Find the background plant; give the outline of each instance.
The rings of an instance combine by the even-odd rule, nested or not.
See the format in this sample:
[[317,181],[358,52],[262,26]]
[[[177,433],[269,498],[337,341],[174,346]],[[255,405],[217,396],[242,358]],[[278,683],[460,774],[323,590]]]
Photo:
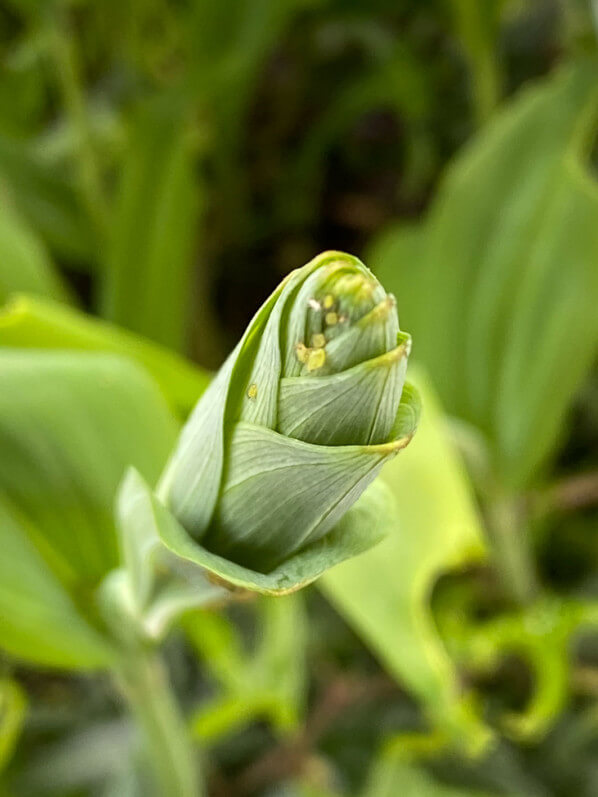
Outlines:
[[330,572],[319,585],[289,599],[261,599],[223,613],[191,612],[165,641],[165,656],[212,794],[491,795],[590,795],[596,793],[596,530],[598,406],[595,366],[598,257],[595,138],[597,104],[595,13],[591,2],[436,0],[430,3],[311,0],[208,2],[7,2],[0,11],[3,70],[0,85],[0,341],[0,642],[4,651],[0,681],[0,771],[8,794],[134,794],[144,789],[134,733],[102,672],[108,657],[92,597],[103,574],[118,563],[112,511],[117,486],[128,464],[155,482],[182,422],[218,365],[264,297],[287,271],[332,246],[360,255],[398,297],[401,325],[413,334],[418,383],[426,409],[417,441],[382,476],[398,497],[400,524],[390,541]]

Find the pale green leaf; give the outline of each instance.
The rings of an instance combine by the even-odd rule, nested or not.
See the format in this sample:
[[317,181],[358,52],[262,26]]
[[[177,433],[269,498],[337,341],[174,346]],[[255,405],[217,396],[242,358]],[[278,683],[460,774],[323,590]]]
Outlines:
[[209,551],[196,542],[170,512],[146,486],[146,499],[153,504],[152,512],[156,525],[156,530],[166,548],[182,559],[200,566],[218,579],[234,586],[265,594],[280,595],[295,591],[312,582],[329,568],[349,557],[356,556],[377,543],[388,529],[389,517],[394,510],[393,500],[387,488],[379,480],[369,488],[325,537],[309,545],[267,574],[246,568]]
[[383,469],[381,478],[391,489],[397,505],[396,518],[383,542],[357,559],[348,561],[328,572],[319,582],[321,589],[372,649],[390,673],[421,700],[436,723],[467,744],[478,745],[485,739],[486,733],[463,699],[457,673],[436,630],[429,606],[430,591],[439,575],[447,569],[479,559],[484,550],[480,523],[462,466],[450,444],[443,425],[443,418],[428,379],[416,372],[416,384],[422,396],[423,415],[414,440],[402,455]]
[[217,505],[214,520],[205,537],[206,546],[224,556],[265,571],[309,542],[316,542],[332,528],[376,476],[383,464],[407,444],[408,439],[370,446],[319,446],[289,438],[265,428],[241,422],[236,425],[229,444],[227,472]]
[[77,349],[126,355],[140,364],[152,375],[169,401],[184,415],[190,411],[209,383],[210,375],[167,349],[120,328],[60,304],[31,296],[16,296],[0,314],[0,345],[19,348],[50,349]]
[[382,443],[389,439],[399,403],[406,373],[409,347],[408,343],[372,360],[369,360],[340,373],[316,378],[306,377],[283,378],[280,383],[278,413],[278,431],[284,435],[324,446],[349,445],[357,440],[370,444]]

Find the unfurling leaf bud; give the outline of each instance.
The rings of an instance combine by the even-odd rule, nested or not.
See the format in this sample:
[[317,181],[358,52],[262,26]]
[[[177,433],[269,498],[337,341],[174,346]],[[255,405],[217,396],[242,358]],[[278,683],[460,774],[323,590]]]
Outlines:
[[[418,409],[416,393],[404,382],[411,337],[400,331],[395,301],[361,262],[343,253],[329,252],[290,274],[254,316],[244,335],[192,413],[159,486],[159,496],[177,522],[178,531],[166,535],[166,545],[222,575],[215,562],[227,561],[234,569],[263,574],[283,571],[294,561],[286,578],[289,588],[373,542],[339,545],[339,523],[349,530],[351,512],[360,511],[360,523],[372,526],[372,517],[362,501],[353,506],[387,460],[408,444],[416,428]],[[387,507],[378,490],[376,501]],[[236,581],[252,581],[246,575]]]

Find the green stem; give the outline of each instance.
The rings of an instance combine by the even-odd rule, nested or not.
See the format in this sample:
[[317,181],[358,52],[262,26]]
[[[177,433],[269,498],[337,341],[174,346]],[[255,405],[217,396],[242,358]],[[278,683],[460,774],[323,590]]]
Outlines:
[[460,39],[469,66],[473,107],[477,125],[481,126],[487,122],[500,102],[502,81],[502,75],[497,50],[497,40],[500,27],[500,5],[479,4],[479,0],[453,0],[453,10],[457,33]]
[[115,672],[115,676],[141,731],[149,765],[153,770],[162,797],[200,797],[203,793],[195,755],[186,722],[178,706],[176,697],[173,693],[168,674],[158,652],[146,649],[135,649],[124,656]]
[[494,51],[485,50],[477,54],[472,54],[472,76],[474,105],[478,127],[483,126],[493,114],[500,101],[500,93],[501,79],[497,60]]
[[69,30],[66,18],[59,12],[55,10],[49,23],[49,28],[53,57],[65,109],[76,136],[76,151],[80,190],[81,195],[91,219],[99,236],[103,237],[106,231],[107,221],[107,207],[100,173],[93,144],[93,138],[88,116],[83,88],[79,61],[74,44],[74,36]]
[[498,496],[491,502],[488,513],[488,519],[493,545],[494,558],[505,588],[513,600],[522,605],[532,601],[538,589],[538,583],[528,538],[526,525],[523,523],[521,509],[517,500],[510,496]]

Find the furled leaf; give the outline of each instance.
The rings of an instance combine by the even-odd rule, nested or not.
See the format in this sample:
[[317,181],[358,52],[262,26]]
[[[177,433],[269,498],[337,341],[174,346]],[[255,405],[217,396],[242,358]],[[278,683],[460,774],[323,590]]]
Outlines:
[[537,740],[546,734],[562,713],[569,698],[569,690],[572,674],[571,648],[574,637],[582,632],[592,633],[598,629],[598,603],[551,597],[545,597],[518,611],[502,615],[474,625],[466,623],[461,613],[453,618],[450,628],[443,628],[445,639],[448,631],[456,656],[470,670],[490,672],[496,669],[506,654],[517,654],[527,661],[534,681],[528,703],[518,712],[511,711],[501,718],[506,734],[518,739]]
[[133,123],[117,202],[113,217],[109,248],[106,258],[106,274],[103,292],[103,313],[108,319],[172,348],[183,349],[188,342],[193,248],[197,232],[199,187],[194,174],[194,158],[187,106],[166,96],[140,109]]
[[108,323],[94,318],[71,308],[33,296],[16,296],[0,314],[0,346],[41,349],[76,349],[112,353],[125,355],[145,367],[155,380],[168,400],[184,415],[189,412],[209,383],[209,374],[170,351],[158,345]]
[[388,519],[394,511],[394,504],[389,490],[378,481],[373,484],[357,501],[351,509],[324,538],[310,544],[268,573],[252,570],[211,552],[194,541],[176,519],[142,480],[136,479],[140,493],[139,497],[149,508],[147,514],[155,524],[155,530],[165,547],[181,559],[199,566],[209,572],[211,576],[230,585],[269,595],[281,595],[293,592],[312,582],[333,565],[349,557],[356,556],[381,540],[388,529]]
[[424,411],[415,439],[399,460],[391,462],[383,469],[381,479],[391,488],[397,504],[397,521],[382,543],[357,559],[348,561],[328,572],[319,582],[320,588],[371,648],[391,674],[422,701],[436,724],[471,746],[480,745],[486,737],[486,731],[472,713],[461,692],[456,671],[436,631],[429,605],[430,592],[438,576],[445,570],[479,559],[483,552],[480,524],[463,470],[443,428],[443,418],[428,379],[419,373],[415,380],[422,397]]
[[0,186],[0,301],[4,301],[11,293],[22,291],[45,295],[63,301],[67,301],[68,293],[46,251],[42,242],[19,214]]
[[[241,422],[236,427],[230,446],[227,480],[216,509],[214,530],[206,535],[210,546],[217,540],[222,554],[234,560],[259,563],[255,568],[269,570],[269,552],[273,546],[287,557],[299,550],[308,538],[315,541],[323,538],[342,518],[355,500],[373,480],[386,460],[407,443],[409,438],[371,446],[319,446],[288,438],[264,428]],[[279,490],[282,476],[293,486],[292,490]],[[226,541],[236,535],[232,543]]]
[[[476,424],[488,436],[503,483],[520,488],[536,477],[538,468],[554,448],[568,407],[596,356],[598,337],[598,224],[598,189],[582,165],[595,130],[594,121],[598,108],[598,67],[592,59],[564,69],[542,83],[524,91],[485,128],[452,167],[422,229],[422,241],[406,241],[404,231],[394,247],[387,236],[385,249],[374,250],[374,266],[384,283],[399,295],[405,283],[412,299],[402,304],[402,320],[414,335],[416,358],[427,365],[447,410]],[[409,258],[414,246],[422,254],[416,263]]]

